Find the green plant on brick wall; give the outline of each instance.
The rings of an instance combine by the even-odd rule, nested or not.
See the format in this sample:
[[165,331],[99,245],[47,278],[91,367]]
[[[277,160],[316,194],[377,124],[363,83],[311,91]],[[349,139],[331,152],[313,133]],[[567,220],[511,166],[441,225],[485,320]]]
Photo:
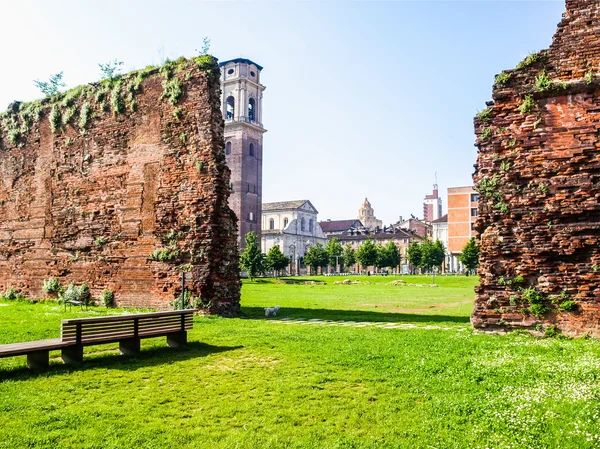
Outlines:
[[533,125],[533,129],[537,129],[542,122],[542,118],[541,117],[539,118],[535,121]]
[[554,337],[558,334],[558,330],[556,326],[552,325],[550,326],[548,326],[544,331],[544,336],[548,338],[552,338]]
[[488,108],[486,110],[480,111],[476,114],[476,118],[480,120],[480,121],[484,123],[488,123],[491,119],[491,110],[492,109]]
[[53,105],[51,110],[49,116],[50,127],[52,132],[55,133],[61,128],[62,124],[62,116],[59,108],[57,105]]
[[542,70],[542,72],[536,76],[535,81],[535,87],[537,91],[542,92],[547,90],[551,88],[553,84],[552,81],[547,74],[545,70]]
[[558,308],[561,311],[569,312],[574,310],[576,308],[577,304],[575,301],[571,300],[567,300],[559,304]]
[[162,84],[163,92],[161,96],[161,100],[165,99],[171,103],[171,104],[176,105],[179,99],[183,92],[182,84],[176,76],[171,79],[165,79]]
[[492,129],[488,127],[484,127],[481,132],[480,137],[481,139],[486,140],[492,136],[493,135],[493,131]]
[[495,76],[495,84],[498,85],[506,85],[509,81],[510,80],[512,75],[509,73],[505,71],[504,71]]
[[595,75],[593,69],[590,69],[585,75],[585,81],[587,84],[591,84],[594,80]]
[[63,76],[63,72],[61,72],[50,76],[50,78],[47,82],[36,80],[35,79],[34,83],[39,90],[47,97],[51,97],[60,93],[60,90],[67,85],[62,81]]
[[521,69],[528,67],[536,63],[542,61],[543,57],[541,53],[531,53],[523,60],[517,65],[516,69],[520,70]]
[[543,304],[541,304],[535,303],[537,304],[532,304],[529,308],[530,313],[537,317],[540,317],[549,312],[550,310],[548,307]]
[[522,102],[521,102],[517,108],[522,115],[527,114],[533,111],[537,105],[536,102],[531,95],[526,95]]

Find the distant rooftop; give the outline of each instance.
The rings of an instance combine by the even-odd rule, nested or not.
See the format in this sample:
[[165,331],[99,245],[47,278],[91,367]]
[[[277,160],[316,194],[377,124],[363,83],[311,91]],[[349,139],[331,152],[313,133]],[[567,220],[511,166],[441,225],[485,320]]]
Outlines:
[[431,223],[447,223],[448,221],[448,214],[446,214],[441,217],[437,219],[432,221]]
[[248,59],[244,58],[234,58],[236,59],[227,60],[219,63],[220,68],[221,67],[227,64],[232,62],[235,63],[242,63],[251,64],[255,65],[258,69],[258,70],[262,70],[264,68],[263,67],[256,63]]
[[331,232],[341,232],[346,231],[352,227],[357,226],[361,226],[362,228],[362,223],[357,219],[350,219],[348,220],[331,220],[323,221],[319,222],[319,223],[324,233]]
[[[294,201],[279,202],[267,203],[262,203],[262,210],[265,211],[288,210],[294,210],[298,209],[306,203],[309,202],[308,200],[298,200]],[[314,206],[310,205],[314,208]]]

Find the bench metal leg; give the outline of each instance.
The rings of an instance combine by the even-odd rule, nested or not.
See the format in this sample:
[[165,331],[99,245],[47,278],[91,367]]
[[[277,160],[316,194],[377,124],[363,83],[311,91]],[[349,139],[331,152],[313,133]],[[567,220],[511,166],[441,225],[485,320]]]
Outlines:
[[64,362],[68,364],[79,364],[83,362],[83,346],[79,345],[75,345],[62,349],[62,353],[61,355]]
[[43,370],[49,368],[49,350],[39,350],[41,351],[32,352],[27,354],[27,365],[30,369],[39,370]]
[[167,334],[167,343],[169,347],[178,347],[185,346],[187,343],[187,331],[181,331],[179,332]]
[[132,339],[123,340],[119,342],[119,347],[121,354],[131,356],[140,355],[140,338],[130,338]]

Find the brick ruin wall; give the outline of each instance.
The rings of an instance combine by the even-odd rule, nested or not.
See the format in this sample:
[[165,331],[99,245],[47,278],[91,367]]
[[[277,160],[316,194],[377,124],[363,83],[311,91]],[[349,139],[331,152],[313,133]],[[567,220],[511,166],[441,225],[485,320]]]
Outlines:
[[493,90],[493,101],[474,119],[479,152],[473,179],[480,193],[479,214],[476,229],[480,236],[480,284],[476,289],[476,302],[471,321],[475,328],[492,331],[517,329],[542,330],[554,325],[562,333],[573,336],[587,334],[600,338],[600,6],[596,0],[566,0],[567,8],[549,49],[528,57],[516,69],[504,72],[497,77]]
[[[14,104],[0,118],[0,264],[0,293],[11,286],[32,297],[42,297],[43,281],[50,277],[57,277],[64,286],[68,282],[87,283],[95,300],[106,287],[114,291],[117,304],[123,306],[170,308],[169,302],[180,294],[182,267],[190,273],[187,283],[192,292],[206,302],[211,313],[233,314],[239,311],[240,285],[239,281],[236,218],[227,205],[230,172],[225,163],[222,114],[220,108],[219,68],[215,59],[179,60],[160,69],[151,69],[126,75],[118,82],[93,84],[42,102],[38,111],[36,105]],[[163,261],[153,260],[149,255],[161,250]],[[51,122],[60,129],[52,131]]]

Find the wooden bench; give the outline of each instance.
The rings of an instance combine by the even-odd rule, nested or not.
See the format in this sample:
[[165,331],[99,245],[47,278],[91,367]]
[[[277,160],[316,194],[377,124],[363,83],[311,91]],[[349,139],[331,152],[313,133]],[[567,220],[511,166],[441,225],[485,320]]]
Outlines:
[[140,339],[147,338],[166,336],[168,346],[177,347],[187,344],[187,331],[193,327],[193,316],[195,309],[124,315],[62,320],[61,338],[56,339],[0,345],[0,358],[22,355],[27,355],[27,366],[34,369],[43,369],[49,366],[49,350],[61,350],[64,363],[79,363],[83,361],[83,347],[93,345],[118,342],[121,353],[127,355],[135,355],[140,353]]

